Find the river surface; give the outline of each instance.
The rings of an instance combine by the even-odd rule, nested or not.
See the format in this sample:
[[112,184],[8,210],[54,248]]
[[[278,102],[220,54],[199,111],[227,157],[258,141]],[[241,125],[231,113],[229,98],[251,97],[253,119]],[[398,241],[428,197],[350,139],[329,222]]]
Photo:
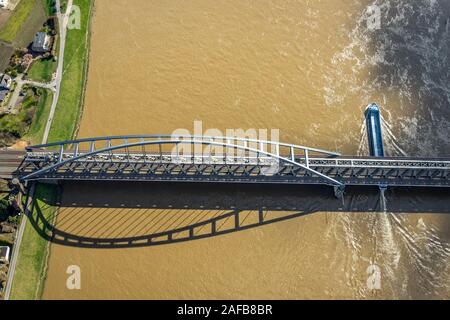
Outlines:
[[[450,156],[450,5],[444,0],[396,1],[358,1],[342,0],[312,1],[225,1],[221,0],[163,1],[129,0],[125,6],[118,0],[96,0],[87,90],[79,137],[109,135],[170,133],[182,127],[193,132],[194,121],[201,121],[203,129],[279,129],[281,141],[322,148],[347,154],[366,154],[368,150],[364,131],[363,112],[368,103],[377,102],[382,106],[386,150],[389,155]],[[76,247],[74,243],[52,244],[44,299],[148,298],[152,299],[257,298],[268,299],[327,298],[450,298],[450,195],[448,191],[425,192],[390,190],[384,198],[375,190],[350,190],[343,203],[333,198],[332,191],[322,190],[317,194],[304,188],[281,187],[102,184],[65,184],[56,228],[74,236],[110,240],[112,249]],[[67,267],[77,265],[81,270],[81,290],[67,290]],[[235,230],[233,213],[238,212],[242,226],[257,224],[259,212],[274,223],[241,230]],[[194,236],[206,235],[203,240],[175,241],[189,236],[175,230],[198,223]],[[171,242],[148,246],[141,237],[171,234]],[[222,217],[215,228],[230,232],[214,236],[209,220]],[[385,213],[370,213],[381,208],[386,208]]]

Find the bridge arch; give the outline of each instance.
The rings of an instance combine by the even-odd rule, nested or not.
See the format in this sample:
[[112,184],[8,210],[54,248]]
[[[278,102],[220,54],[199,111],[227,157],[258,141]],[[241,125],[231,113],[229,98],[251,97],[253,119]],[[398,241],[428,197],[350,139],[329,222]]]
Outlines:
[[[309,156],[313,153],[317,153],[331,157],[335,157],[340,154],[319,149],[270,141],[232,137],[190,136],[154,135],[148,135],[146,136],[118,136],[73,140],[47,144],[27,148],[28,154],[38,153],[49,148],[59,147],[59,152],[55,153],[58,157],[57,161],[49,162],[48,165],[22,177],[22,181],[35,180],[49,172],[55,171],[64,166],[73,163],[78,162],[101,155],[109,154],[113,154],[114,151],[126,149],[156,145],[175,145],[186,144],[208,146],[214,146],[239,150],[257,155],[257,160],[261,155],[302,169],[324,180],[326,184],[334,186],[344,186],[341,182],[325,175],[309,167]],[[79,150],[79,146],[84,143],[90,143],[90,151],[82,153]],[[287,148],[291,151],[289,156],[283,156],[279,154],[280,147]],[[73,156],[65,160],[64,156],[71,145],[76,148],[71,151]],[[106,148],[96,149],[95,144],[101,142],[106,142]],[[304,159],[304,164],[299,162],[295,155],[301,154]],[[266,151],[270,146],[275,146],[276,153]],[[117,145],[112,145],[112,142],[123,140],[124,143]],[[257,144],[257,148],[249,147],[248,144]],[[131,140],[140,140],[137,142],[128,142]],[[127,160],[130,160],[130,153]]]

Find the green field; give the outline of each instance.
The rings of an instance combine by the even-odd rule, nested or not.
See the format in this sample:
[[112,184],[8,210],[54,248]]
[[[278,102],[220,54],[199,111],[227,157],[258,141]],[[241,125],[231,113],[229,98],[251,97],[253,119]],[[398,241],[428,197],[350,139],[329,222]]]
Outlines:
[[26,20],[27,20],[36,4],[36,0],[22,0],[17,6],[13,13],[7,22],[4,27],[0,32],[0,39],[6,42],[12,43],[15,39]]
[[[32,300],[39,299],[42,293],[45,276],[45,272],[49,246],[49,242],[38,232],[30,221],[27,222],[20,249],[12,287],[10,299],[15,300]],[[34,218],[40,214],[46,221],[53,221],[57,211],[56,205],[59,193],[56,186],[45,185],[37,184],[34,200],[34,209],[32,214]],[[42,222],[38,222],[37,227],[42,229]]]
[[34,143],[40,143],[41,142],[52,100],[52,95],[49,91],[42,89],[35,89],[35,91],[29,89],[22,103],[22,105],[18,114],[10,114],[0,117],[0,145],[8,145],[8,141],[13,141],[19,139],[27,139]]
[[76,130],[83,101],[89,50],[90,28],[90,19],[92,7],[92,1],[88,0],[74,0],[74,5],[80,6],[81,12],[81,30],[69,30],[67,36],[63,76],[60,95],[55,115],[49,136],[49,142],[65,140],[72,138]]
[[55,6],[55,0],[42,0],[44,5],[45,13],[46,11],[47,16],[52,16],[56,13]]
[[0,72],[4,72],[4,70],[8,67],[10,59],[14,52],[14,48],[11,45],[3,43],[0,43]]
[[53,95],[50,91],[44,89],[42,96],[41,96],[32,122],[28,132],[25,137],[25,139],[30,141],[33,144],[41,144],[42,140],[51,106]]
[[0,40],[11,45],[16,48],[23,48],[28,46],[33,40],[34,35],[42,28],[47,19],[47,15],[44,9],[44,5],[42,0],[21,0],[6,23],[0,31]]
[[34,62],[29,71],[28,70],[28,75],[27,77],[32,80],[42,82],[49,82],[52,80],[52,76],[53,74],[56,70],[57,66],[57,62],[51,57],[51,58],[44,59],[40,59]]

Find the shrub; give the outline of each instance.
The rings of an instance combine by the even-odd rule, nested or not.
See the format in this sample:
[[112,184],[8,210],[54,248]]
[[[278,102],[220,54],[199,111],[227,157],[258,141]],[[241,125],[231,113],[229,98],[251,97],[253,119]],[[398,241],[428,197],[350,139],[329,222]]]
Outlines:
[[8,217],[9,203],[6,199],[2,198],[4,199],[0,199],[0,221],[5,221],[7,218]]

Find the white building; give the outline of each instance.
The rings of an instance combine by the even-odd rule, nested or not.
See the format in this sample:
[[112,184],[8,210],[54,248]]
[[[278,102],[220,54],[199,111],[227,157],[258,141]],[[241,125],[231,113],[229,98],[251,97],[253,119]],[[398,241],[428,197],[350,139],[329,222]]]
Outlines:
[[8,6],[9,2],[9,0],[0,0],[0,8],[6,8]]
[[5,74],[1,74],[0,72],[0,104],[2,104],[5,100],[8,95],[12,85],[12,78],[9,76]]

